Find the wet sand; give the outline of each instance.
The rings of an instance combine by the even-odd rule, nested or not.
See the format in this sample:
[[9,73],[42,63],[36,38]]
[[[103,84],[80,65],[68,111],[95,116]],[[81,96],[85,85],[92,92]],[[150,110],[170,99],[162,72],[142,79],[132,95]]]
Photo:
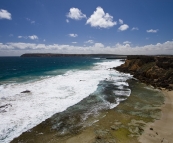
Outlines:
[[163,92],[165,96],[165,102],[161,109],[162,111],[161,119],[159,120],[157,120],[152,123],[147,124],[147,125],[144,130],[144,133],[139,137],[139,141],[142,143],[172,143],[173,141],[173,91],[166,91],[164,90]]

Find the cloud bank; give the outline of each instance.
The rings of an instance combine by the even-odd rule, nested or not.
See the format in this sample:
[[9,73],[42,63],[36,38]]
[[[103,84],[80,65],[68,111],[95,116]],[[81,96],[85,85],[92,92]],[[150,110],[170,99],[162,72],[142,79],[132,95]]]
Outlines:
[[154,45],[150,44],[152,45],[138,46],[134,47],[129,44],[130,42],[125,41],[123,44],[117,43],[116,45],[109,47],[111,46],[106,46],[101,43],[93,43],[93,45],[89,46],[84,46],[64,45],[55,44],[49,45],[44,44],[26,43],[5,43],[7,44],[0,43],[0,56],[18,56],[25,53],[50,53],[58,53],[77,54],[95,54],[99,53],[108,54],[112,54],[137,55],[135,54],[146,55],[144,54],[150,55],[155,54],[153,55],[160,54],[172,54],[173,56],[173,41],[169,41],[162,43],[158,43]]

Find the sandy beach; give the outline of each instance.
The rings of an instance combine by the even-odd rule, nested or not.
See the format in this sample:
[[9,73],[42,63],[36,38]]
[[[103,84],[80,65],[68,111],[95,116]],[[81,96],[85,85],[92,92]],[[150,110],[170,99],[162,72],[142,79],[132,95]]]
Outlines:
[[161,118],[160,120],[156,120],[152,123],[147,124],[147,125],[144,130],[144,133],[139,137],[139,141],[142,143],[171,143],[173,140],[173,91],[167,91],[163,90],[163,92],[165,96],[165,100],[164,104],[161,108],[162,111]]

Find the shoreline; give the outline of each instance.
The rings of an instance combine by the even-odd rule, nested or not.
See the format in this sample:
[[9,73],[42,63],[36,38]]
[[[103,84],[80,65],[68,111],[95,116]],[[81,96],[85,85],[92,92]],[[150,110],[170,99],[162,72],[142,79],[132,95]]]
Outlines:
[[172,129],[173,123],[173,91],[170,91],[162,90],[162,94],[163,93],[165,97],[165,101],[163,105],[161,107],[161,118],[158,120],[153,121],[155,122],[149,123],[145,126],[143,134],[139,137],[139,142],[144,143],[160,143],[158,142],[165,143],[171,143],[171,142],[173,139],[173,127]]
[[[43,142],[47,142],[56,143],[56,142],[63,143],[74,143],[78,142],[93,143],[100,143],[104,142],[113,143],[127,143],[131,142],[136,143],[159,143],[157,142],[165,143],[170,142],[173,138],[171,136],[173,132],[172,126],[173,116],[172,114],[173,110],[173,91],[167,91],[162,88],[162,90],[149,85],[150,81],[149,83],[147,80],[141,81],[139,77],[139,80],[132,79],[128,81],[131,91],[131,95],[124,101],[115,108],[103,111],[100,113],[99,117],[93,118],[97,119],[90,125],[85,127],[77,127],[77,126],[73,129],[70,128],[71,123],[70,122],[71,118],[69,115],[63,119],[67,118],[67,121],[62,123],[62,130],[64,125],[67,128],[68,134],[61,135],[61,131],[55,129],[59,127],[53,128],[54,120],[50,118],[41,123],[29,131],[22,133],[22,135],[14,139],[11,143],[16,143],[20,141],[25,142],[29,142],[34,140],[35,143]],[[73,119],[79,119],[77,114],[73,116],[77,117]]]
[[173,141],[173,137],[170,136],[173,135],[173,127],[172,129],[173,121],[173,69],[173,57],[171,56],[145,56],[133,55],[135,56],[130,55],[132,56],[127,56],[125,63],[118,67],[114,68],[115,69],[121,72],[130,73],[142,83],[144,83],[148,85],[151,85],[157,89],[159,89],[164,95],[164,100],[165,98],[164,104],[159,107],[161,111],[161,115],[160,115],[159,119],[155,119],[154,121],[148,123],[143,127],[144,131],[140,136],[138,139],[139,142],[144,143],[169,143]]
[[[131,142],[135,143],[139,143],[138,139],[142,134],[145,127],[152,122],[155,122],[155,120],[159,120],[161,116],[161,106],[163,106],[164,96],[162,92],[149,87],[139,82],[133,80],[129,80],[129,85],[131,88],[132,92],[128,99],[122,102],[116,107],[112,109],[106,110],[100,113],[98,120],[89,126],[83,128],[83,129],[64,136],[59,136],[56,131],[50,131],[51,127],[51,119],[49,119],[37,126],[32,129],[28,132],[23,133],[21,136],[13,140],[11,143],[17,143],[21,141],[25,143],[26,142],[32,142],[33,140],[37,143],[41,142],[46,143],[46,142],[55,143],[57,142],[62,143],[74,143],[78,142],[93,143],[100,143],[104,142],[113,143],[127,143]],[[153,94],[153,96],[149,95]]]
[[[136,139],[135,138],[124,138],[124,136],[120,136],[121,137],[116,139],[117,142],[129,142],[130,141],[134,142],[134,143],[171,143],[172,140],[173,140],[173,128],[172,128],[173,122],[173,91],[166,91],[166,90],[161,90],[160,92],[162,92],[164,96],[165,101],[164,101],[163,105],[161,105],[160,109],[161,109],[161,115],[159,119],[154,119],[154,121],[151,122],[143,122],[145,124],[143,129],[145,130],[143,132],[142,134],[138,136]],[[97,143],[97,141],[99,142],[99,140],[101,141],[102,140],[102,136],[96,136],[96,134],[94,133],[94,131],[97,127],[89,127],[89,129],[86,130],[84,130],[82,134],[80,134],[66,140],[66,143],[75,143],[76,141],[81,141],[86,143]],[[107,114],[108,118],[106,120],[110,121],[107,124],[106,121],[104,121],[104,118],[103,121],[101,121],[100,125],[107,127],[106,126],[111,126],[115,114],[116,115],[113,110],[108,111],[108,114]],[[111,128],[111,130],[108,131],[107,133],[115,130]],[[112,140],[110,140],[110,143],[111,141],[114,142],[115,140],[114,140],[115,138],[112,139]],[[104,130],[101,130],[102,132],[104,132]],[[107,138],[107,137],[103,137],[103,138]],[[118,121],[118,120],[115,120],[115,121]],[[106,130],[108,130],[108,128]],[[107,134],[106,136],[108,136]],[[108,137],[110,139],[110,137]],[[64,143],[63,141],[62,143]],[[104,125],[103,124],[104,123]],[[106,126],[105,125],[106,124]]]

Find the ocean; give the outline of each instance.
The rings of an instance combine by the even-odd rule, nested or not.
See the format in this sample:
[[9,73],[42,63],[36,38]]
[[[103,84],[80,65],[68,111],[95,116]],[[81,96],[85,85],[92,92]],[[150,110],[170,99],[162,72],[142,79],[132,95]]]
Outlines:
[[19,136],[24,132],[28,131],[42,122],[51,117],[52,121],[52,125],[51,128],[57,130],[61,134],[68,134],[70,130],[74,130],[74,128],[88,126],[98,121],[94,117],[104,110],[115,108],[121,102],[126,100],[131,95],[131,91],[126,80],[132,78],[132,75],[121,73],[110,68],[121,65],[123,62],[117,59],[115,60],[95,58],[79,57],[69,57],[47,58],[32,58],[10,57],[1,57],[0,60],[0,142],[7,143]]

